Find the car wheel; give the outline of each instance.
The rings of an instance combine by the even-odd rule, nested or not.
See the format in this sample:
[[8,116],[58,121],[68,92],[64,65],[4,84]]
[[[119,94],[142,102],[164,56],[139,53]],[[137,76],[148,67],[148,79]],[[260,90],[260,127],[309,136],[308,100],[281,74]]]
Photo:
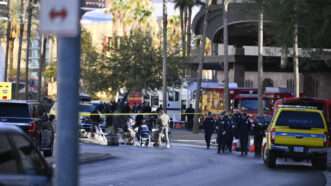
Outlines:
[[315,158],[312,159],[312,164],[313,168],[320,170],[326,170],[327,168],[327,159],[326,155],[323,155],[323,156]]
[[275,154],[271,151],[270,151],[265,148],[264,147],[263,156],[264,164],[269,168],[275,168],[276,166],[276,158]]

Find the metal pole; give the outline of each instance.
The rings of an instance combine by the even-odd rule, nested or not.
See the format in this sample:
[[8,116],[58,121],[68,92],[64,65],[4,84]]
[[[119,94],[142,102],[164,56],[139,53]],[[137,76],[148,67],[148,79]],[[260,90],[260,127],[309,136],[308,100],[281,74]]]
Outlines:
[[28,87],[29,81],[29,66],[30,48],[31,44],[30,39],[31,35],[32,23],[31,24],[32,20],[32,0],[29,0],[28,3],[28,13],[27,34],[27,41],[26,56],[25,73],[25,85],[26,83],[25,90],[25,99],[28,99],[29,97],[29,85]]
[[293,56],[294,64],[293,62],[294,67],[294,71],[295,89],[295,95],[296,97],[300,97],[300,80],[299,67],[298,46],[298,25],[299,24],[295,23],[294,28],[294,40],[293,45],[294,43],[293,50]]
[[47,37],[44,36],[44,39],[41,34],[40,39],[40,57],[39,62],[38,79],[38,100],[41,101],[42,95],[42,74],[46,60],[45,58],[46,58],[47,41]]
[[263,18],[263,6],[261,2],[259,16],[258,35],[258,78],[257,76],[258,84],[258,116],[263,116],[264,114],[263,94],[263,82],[262,84],[263,78]]
[[[20,79],[20,74],[21,62],[22,50],[22,46],[24,31],[24,2],[25,1],[21,0],[21,5],[20,3],[21,8],[20,23],[20,29],[19,44],[18,53],[17,68],[16,79],[15,94],[15,98],[18,99],[19,97]],[[26,84],[25,86],[27,86]]]
[[228,16],[228,8],[229,0],[224,0],[223,3],[223,20],[224,30],[223,34],[224,48],[224,111],[227,112],[229,111],[229,102],[230,104],[229,97],[229,74],[228,55]]
[[6,41],[6,45],[5,62],[5,68],[4,77],[4,81],[8,81],[8,65],[9,53],[9,49],[11,33],[11,25],[10,8],[10,0],[7,1],[8,12],[8,16],[7,31],[6,35],[7,35]]
[[163,93],[163,106],[165,113],[167,110],[167,0],[163,0],[163,56],[162,65],[163,71],[162,75],[163,81],[163,89],[162,87]]
[[58,89],[57,102],[58,106],[57,108],[56,139],[56,154],[55,158],[56,162],[55,179],[55,184],[58,186],[74,186],[78,185],[78,159],[79,155],[78,134],[78,115],[79,93],[80,62],[80,35],[75,37],[58,37],[58,64],[57,85]]

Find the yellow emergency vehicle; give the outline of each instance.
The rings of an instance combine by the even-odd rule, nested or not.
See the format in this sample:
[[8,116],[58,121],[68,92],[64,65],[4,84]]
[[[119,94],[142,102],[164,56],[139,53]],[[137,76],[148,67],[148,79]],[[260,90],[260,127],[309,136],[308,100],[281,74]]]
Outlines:
[[266,136],[263,141],[262,152],[265,165],[271,168],[275,168],[277,158],[290,158],[296,161],[310,160],[314,168],[321,169],[326,169],[327,163],[327,154],[328,138],[329,136],[327,124],[322,111],[316,109],[312,107],[292,106],[288,106],[282,105],[275,114],[266,132]]
[[12,87],[12,83],[10,82],[0,82],[0,100],[11,100],[12,98],[12,91],[13,93],[12,89],[13,91]]

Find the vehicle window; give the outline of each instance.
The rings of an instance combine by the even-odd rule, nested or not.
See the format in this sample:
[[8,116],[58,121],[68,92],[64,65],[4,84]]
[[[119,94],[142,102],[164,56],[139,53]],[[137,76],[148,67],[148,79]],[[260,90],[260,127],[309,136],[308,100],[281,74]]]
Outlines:
[[29,111],[28,104],[12,103],[0,103],[0,117],[15,118],[29,118]]
[[[252,111],[258,110],[258,100],[256,99],[244,99],[240,100],[239,106],[242,108]],[[269,110],[269,105],[267,101],[265,100],[263,100],[264,109],[265,111],[269,111],[270,109]]]
[[22,166],[22,168],[23,172],[27,174],[38,175],[44,175],[46,171],[45,171],[47,167],[46,166],[42,159],[42,158],[38,153],[32,144],[24,137],[20,135],[13,135],[12,137],[12,141],[13,141],[17,149]]
[[79,112],[93,112],[94,108],[92,105],[80,105],[79,108]]
[[311,112],[293,111],[282,111],[279,116],[276,123],[277,126],[288,126],[294,128],[304,128],[302,129],[308,128],[306,129],[315,128],[324,128],[323,121],[320,114],[316,112]]
[[9,142],[8,137],[3,134],[0,134],[0,174],[17,174],[19,171],[17,157],[15,154],[15,151]]

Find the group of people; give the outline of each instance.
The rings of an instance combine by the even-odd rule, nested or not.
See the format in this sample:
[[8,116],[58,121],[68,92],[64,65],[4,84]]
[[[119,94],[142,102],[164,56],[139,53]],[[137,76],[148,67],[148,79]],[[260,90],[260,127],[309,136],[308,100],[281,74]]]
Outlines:
[[225,151],[232,152],[232,146],[234,138],[239,139],[241,156],[247,156],[248,152],[249,143],[250,135],[254,135],[255,155],[260,157],[262,141],[264,133],[263,128],[258,125],[257,123],[250,119],[246,113],[239,112],[231,113],[225,113],[213,115],[210,111],[203,121],[203,126],[205,135],[206,146],[208,150],[210,147],[211,139],[212,135],[216,132],[217,136],[217,153],[225,153]]

